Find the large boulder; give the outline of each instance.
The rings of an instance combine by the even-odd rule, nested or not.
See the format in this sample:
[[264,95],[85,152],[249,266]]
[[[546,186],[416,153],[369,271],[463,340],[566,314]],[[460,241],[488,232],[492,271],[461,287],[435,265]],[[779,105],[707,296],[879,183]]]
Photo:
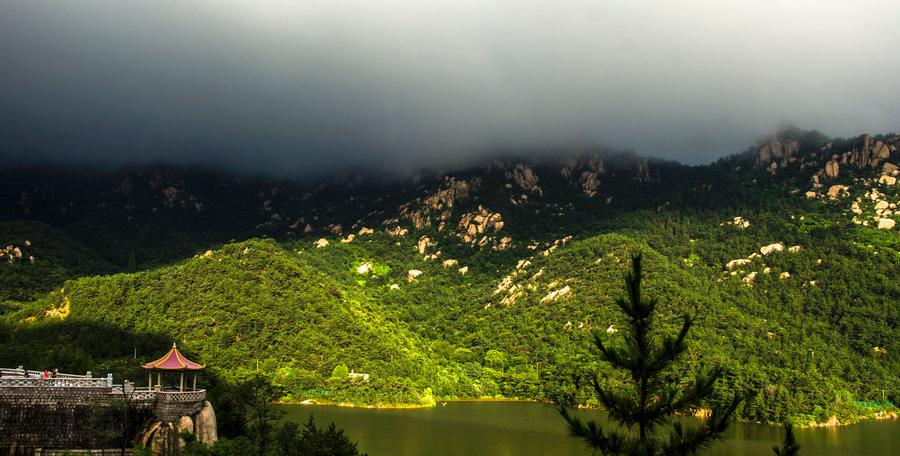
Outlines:
[[843,185],[836,184],[828,188],[827,194],[829,198],[837,198],[844,195],[848,193],[848,188]]
[[760,248],[760,252],[763,255],[768,255],[775,252],[780,252],[784,250],[783,244],[779,243],[773,243]]
[[210,445],[214,444],[217,440],[217,421],[215,412],[209,401],[205,401],[203,406],[199,412],[194,417],[194,432],[198,440],[203,443]]
[[881,141],[877,141],[874,145],[872,155],[873,153],[874,158],[879,159],[884,159],[889,158],[890,154],[890,150],[888,146]]
[[839,165],[836,160],[832,160],[827,162],[825,166],[825,175],[829,178],[834,178],[838,177],[839,173]]

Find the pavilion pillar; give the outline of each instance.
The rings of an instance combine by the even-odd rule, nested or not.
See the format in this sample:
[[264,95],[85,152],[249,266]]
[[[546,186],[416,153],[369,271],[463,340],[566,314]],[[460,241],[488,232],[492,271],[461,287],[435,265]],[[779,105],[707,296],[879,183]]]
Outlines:
[[180,380],[179,391],[182,392],[184,391],[184,374],[182,371],[180,374]]
[[152,371],[148,371],[148,391],[151,390],[152,390]]
[[157,379],[157,388],[161,390],[162,389],[161,376],[161,372],[158,372]]
[[195,391],[196,391],[196,387],[197,373],[195,372],[193,376],[193,385],[192,390]]

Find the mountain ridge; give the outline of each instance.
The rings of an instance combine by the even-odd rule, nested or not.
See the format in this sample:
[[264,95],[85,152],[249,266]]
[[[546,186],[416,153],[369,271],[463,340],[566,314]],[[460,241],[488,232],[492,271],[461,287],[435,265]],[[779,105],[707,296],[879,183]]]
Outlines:
[[[30,233],[10,230],[23,218],[46,224],[92,252],[106,266],[63,274],[9,292],[3,311],[0,360],[20,364],[26,355],[15,343],[37,324],[61,340],[71,340],[73,327],[107,325],[118,331],[167,334],[229,379],[252,367],[250,353],[271,353],[259,365],[287,388],[290,398],[373,404],[428,403],[431,399],[494,396],[546,399],[568,390],[585,402],[589,397],[574,379],[591,367],[584,338],[590,328],[616,336],[612,305],[628,253],[640,250],[649,258],[651,292],[673,305],[669,318],[684,310],[698,313],[697,341],[683,368],[700,367],[698,356],[727,365],[726,395],[752,389],[752,399],[741,409],[742,418],[763,421],[825,422],[833,415],[847,422],[867,414],[854,400],[893,400],[897,391],[900,238],[895,227],[882,226],[881,219],[897,220],[896,152],[898,135],[863,136],[844,140],[828,139],[814,132],[786,131],[746,151],[700,167],[589,150],[581,159],[497,160],[415,183],[282,185],[208,173],[168,168],[67,182],[67,191],[53,185],[54,174],[30,181],[25,174],[0,180],[14,207],[6,206],[0,225],[18,246]],[[94,362],[121,373],[130,372],[127,346],[118,354],[81,349],[78,363]],[[371,383],[350,382],[330,375],[341,364],[371,374]],[[230,336],[216,346],[202,314],[221,314],[217,325]],[[21,277],[28,265],[18,260],[2,263],[4,277]],[[26,354],[32,359],[57,360],[43,342]],[[177,303],[182,320],[166,304]]]

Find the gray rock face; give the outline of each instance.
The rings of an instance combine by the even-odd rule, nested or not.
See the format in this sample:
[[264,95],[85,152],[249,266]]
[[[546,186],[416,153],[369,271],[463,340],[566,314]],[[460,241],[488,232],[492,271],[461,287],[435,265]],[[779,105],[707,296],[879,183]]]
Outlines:
[[211,445],[217,441],[217,422],[215,412],[211,404],[207,400],[203,407],[194,418],[194,432],[200,442]]
[[799,142],[791,140],[773,140],[759,147],[757,162],[758,165],[766,165],[772,162],[782,161],[788,161],[795,158],[799,152]]
[[214,444],[217,440],[217,424],[215,412],[210,402],[204,401],[203,405],[197,413],[191,416],[182,416],[172,422],[166,422],[155,420],[149,423],[144,429],[137,440],[142,445],[150,449],[155,454],[169,454],[173,451],[179,450],[185,445],[180,436],[182,432],[194,433],[198,441],[208,445]]
[[530,166],[521,164],[517,164],[511,171],[506,173],[506,177],[515,181],[516,184],[522,189],[535,194],[542,195],[542,190],[538,184],[538,178]]

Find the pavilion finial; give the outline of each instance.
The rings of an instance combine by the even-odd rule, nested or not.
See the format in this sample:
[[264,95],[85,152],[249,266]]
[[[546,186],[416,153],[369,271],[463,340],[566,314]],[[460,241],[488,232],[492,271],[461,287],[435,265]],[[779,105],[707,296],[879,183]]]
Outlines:
[[176,346],[176,342],[173,342],[173,348],[178,348]]

